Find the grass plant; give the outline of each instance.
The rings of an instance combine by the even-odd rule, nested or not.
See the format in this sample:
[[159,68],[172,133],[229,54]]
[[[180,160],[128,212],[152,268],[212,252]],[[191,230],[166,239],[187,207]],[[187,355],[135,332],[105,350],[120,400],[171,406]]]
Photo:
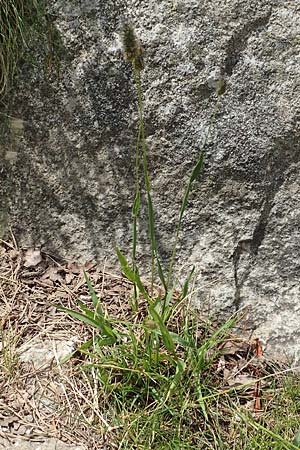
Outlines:
[[[209,322],[205,325],[199,322],[196,312],[190,309],[191,294],[189,287],[194,268],[190,272],[182,288],[178,293],[173,273],[177,243],[192,186],[202,169],[204,161],[204,150],[209,134],[205,138],[203,147],[188,180],[180,211],[168,267],[166,275],[160,260],[155,234],[155,218],[147,160],[147,152],[143,114],[143,101],[141,75],[143,68],[143,57],[142,50],[131,26],[126,25],[123,37],[126,59],[131,63],[136,87],[139,118],[135,157],[135,194],[132,211],[133,221],[132,258],[131,265],[120,249],[116,249],[123,273],[132,283],[134,288],[131,319],[118,318],[107,315],[87,273],[84,274],[92,302],[92,307],[78,300],[78,310],[56,305],[60,309],[94,329],[93,337],[78,349],[87,359],[79,366],[91,382],[97,384],[98,399],[107,428],[118,449],[254,449],[296,449],[295,438],[291,435],[289,441],[280,436],[280,428],[271,430],[269,424],[258,420],[254,412],[248,409],[235,387],[221,391],[218,373],[221,344],[227,339],[238,318],[232,317],[220,326],[214,326]],[[149,287],[142,281],[137,263],[138,224],[140,209],[142,184],[140,165],[142,168],[148,215],[148,229],[151,252],[151,281]],[[224,90],[222,85],[217,91],[216,106],[211,117],[208,134],[211,132],[219,107],[220,97]],[[158,274],[161,284],[160,289],[156,289],[155,282]],[[299,401],[297,401],[297,414],[300,415]]]
[[0,40],[1,44],[0,49],[0,95],[3,95],[7,91],[15,72],[18,61],[26,44],[29,32],[35,17],[39,12],[41,3],[36,0],[4,0],[0,2]]
[[60,59],[64,52],[63,46],[60,35],[54,26],[52,17],[46,12],[46,4],[44,0],[0,0],[0,96],[6,99],[5,94],[9,91],[20,60],[23,56],[26,53],[26,60],[32,63],[35,58],[31,53],[26,51],[34,36],[39,38],[39,46],[42,47],[44,63],[45,74],[48,74],[54,70],[59,74],[60,64]]
[[14,377],[18,369],[19,360],[17,350],[18,339],[18,335],[16,331],[12,328],[8,331],[4,331],[3,327],[1,327],[0,332],[0,374],[2,373],[5,377],[12,378]]

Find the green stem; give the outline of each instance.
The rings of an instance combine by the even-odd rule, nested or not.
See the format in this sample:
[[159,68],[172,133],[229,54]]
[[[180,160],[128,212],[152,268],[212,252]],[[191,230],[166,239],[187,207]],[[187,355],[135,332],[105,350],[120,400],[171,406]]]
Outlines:
[[173,269],[176,253],[177,246],[180,230],[181,232],[182,221],[183,215],[186,208],[187,201],[195,178],[194,179],[193,174],[199,163],[199,162],[203,161],[204,151],[213,126],[216,118],[217,113],[219,109],[219,101],[220,97],[219,96],[217,101],[212,115],[210,121],[209,128],[204,140],[196,166],[194,167],[187,186],[183,200],[179,216],[178,224],[176,229],[174,241],[172,249],[171,257],[171,261],[169,267],[167,281],[166,283],[168,291],[171,280]]
[[152,199],[151,194],[151,187],[149,179],[147,160],[147,149],[145,140],[145,136],[143,114],[143,110],[142,93],[140,71],[133,66],[138,97],[139,121],[139,125],[141,140],[143,159],[143,166],[145,185],[147,197],[148,214],[149,228],[151,247],[151,297],[153,294],[155,261],[156,251],[156,245],[154,225],[154,216]]
[[[135,171],[135,195],[133,209],[132,214],[133,212],[133,240],[132,257],[132,261],[134,274],[136,274],[137,268],[136,262],[137,242],[137,221],[139,213],[140,201],[139,178],[139,152],[141,133],[141,128],[139,127],[138,135],[136,145]],[[134,283],[134,299],[133,306],[135,313],[138,309],[138,291],[136,283]]]

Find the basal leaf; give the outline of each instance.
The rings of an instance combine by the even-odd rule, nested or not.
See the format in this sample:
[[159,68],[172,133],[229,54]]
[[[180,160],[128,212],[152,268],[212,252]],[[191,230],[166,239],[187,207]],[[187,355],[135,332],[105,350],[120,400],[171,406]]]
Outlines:
[[57,309],[61,310],[67,313],[73,317],[93,327],[101,330],[102,332],[102,327],[100,323],[96,320],[90,317],[78,312],[64,307],[60,305],[55,305]]
[[116,250],[119,261],[121,265],[122,270],[127,279],[132,282],[136,284],[139,289],[141,293],[148,302],[152,301],[151,300],[141,280],[137,270],[133,271],[129,266],[126,258],[122,253],[118,247],[116,247]]
[[95,310],[97,314],[103,316],[103,314],[100,301],[96,293],[88,276],[86,272],[84,270],[84,276],[92,299]]
[[150,306],[149,309],[152,316],[154,320],[157,324],[160,330],[163,342],[167,350],[173,353],[174,353],[175,349],[175,346],[171,335],[166,326],[162,320],[160,316],[153,307]]
[[186,296],[188,292],[189,286],[190,281],[193,275],[195,270],[195,266],[194,265],[186,280],[183,286],[182,292],[181,292],[180,296],[180,300],[184,299]]
[[169,392],[168,395],[173,392],[176,388],[182,377],[186,366],[186,364],[183,360],[179,359],[178,358],[175,374],[173,377],[172,382],[169,388]]

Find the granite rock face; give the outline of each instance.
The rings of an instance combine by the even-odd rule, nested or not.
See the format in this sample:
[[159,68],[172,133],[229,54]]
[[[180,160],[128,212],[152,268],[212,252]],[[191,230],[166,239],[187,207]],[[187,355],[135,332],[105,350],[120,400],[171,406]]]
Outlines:
[[[299,21],[300,7],[295,1],[259,0],[247,1],[207,0],[119,1],[108,0],[70,1],[54,0],[49,3],[49,11],[62,38],[65,51],[58,77],[44,70],[42,61],[34,68],[24,65],[11,106],[12,135],[8,146],[2,146],[1,181],[2,221],[7,228],[11,226],[20,243],[66,257],[115,261],[113,247],[116,242],[125,252],[129,249],[131,236],[131,210],[134,186],[134,148],[138,122],[135,91],[130,67],[123,59],[119,34],[125,19],[133,24],[145,52],[145,69],[143,73],[144,105],[150,169],[157,220],[157,237],[161,255],[166,259],[170,253],[171,242],[186,181],[204,140],[216,102],[216,86],[221,75],[226,80],[226,87],[207,146],[205,169],[195,186],[184,221],[178,252],[178,269],[184,264],[183,273],[195,263],[197,270],[196,299],[200,307],[225,315],[249,305],[248,324],[267,345],[267,350],[276,356],[287,355],[296,361],[300,359],[299,285],[300,267],[300,194],[299,177],[300,153],[299,126],[300,92],[299,73],[300,25]],[[149,250],[141,245],[141,268]],[[145,238],[146,218],[140,234]]]

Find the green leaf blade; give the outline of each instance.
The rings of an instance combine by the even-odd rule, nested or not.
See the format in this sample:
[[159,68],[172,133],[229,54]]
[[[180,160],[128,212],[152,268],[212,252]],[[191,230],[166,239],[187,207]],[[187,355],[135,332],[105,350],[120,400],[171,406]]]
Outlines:
[[166,348],[169,352],[174,353],[175,351],[175,345],[171,335],[163,321],[160,316],[154,308],[150,306],[149,311],[150,309],[150,314],[152,315],[153,319],[157,324],[160,330],[163,342]]
[[91,296],[96,313],[102,316],[103,316],[103,312],[102,310],[100,301],[95,291],[89,278],[87,273],[84,270],[84,276]]
[[100,323],[97,320],[78,312],[64,307],[60,305],[55,305],[57,309],[64,311],[72,317],[81,321],[89,325],[102,331],[102,327]]
[[144,285],[143,284],[137,271],[133,271],[129,266],[126,258],[117,246],[116,250],[119,261],[121,265],[122,270],[127,279],[133,283],[137,285],[138,288],[144,297],[148,302],[151,302],[151,300]]

